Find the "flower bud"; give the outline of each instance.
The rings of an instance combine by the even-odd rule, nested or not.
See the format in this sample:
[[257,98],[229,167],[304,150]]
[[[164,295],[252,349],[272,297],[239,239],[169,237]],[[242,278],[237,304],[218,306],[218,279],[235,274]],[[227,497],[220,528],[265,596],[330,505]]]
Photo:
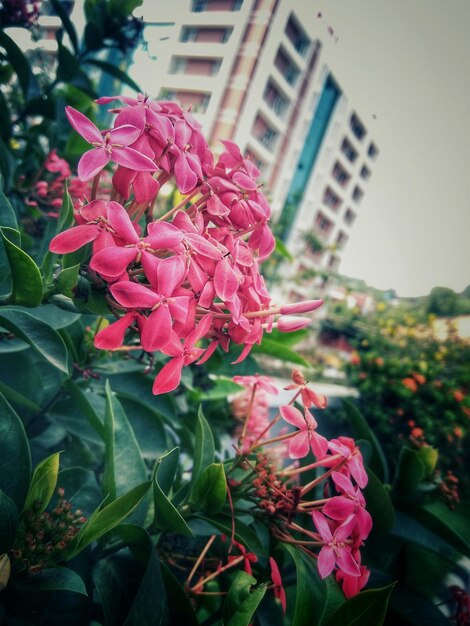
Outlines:
[[277,322],[277,328],[282,332],[291,332],[303,329],[311,323],[311,319],[300,317],[292,317],[281,317]]
[[295,303],[291,303],[280,306],[280,314],[285,315],[300,313],[304,313],[309,312],[315,310],[324,304],[324,300],[320,299],[316,300],[312,300]]

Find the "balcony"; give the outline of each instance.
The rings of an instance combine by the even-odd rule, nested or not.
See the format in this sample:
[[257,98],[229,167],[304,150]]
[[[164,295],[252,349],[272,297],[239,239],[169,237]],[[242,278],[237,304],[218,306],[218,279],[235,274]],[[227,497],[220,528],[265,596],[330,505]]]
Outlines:
[[240,10],[243,4],[243,0],[193,0],[192,5],[191,11],[198,13],[209,11],[209,12],[216,11],[226,11],[235,12]]
[[285,119],[285,116],[290,103],[290,101],[286,97],[282,95],[280,91],[271,79],[270,79],[267,84],[263,95],[263,99],[271,111],[272,110],[281,120]]
[[310,46],[310,40],[293,14],[291,14],[285,29],[285,34],[298,54],[303,57],[306,57]]

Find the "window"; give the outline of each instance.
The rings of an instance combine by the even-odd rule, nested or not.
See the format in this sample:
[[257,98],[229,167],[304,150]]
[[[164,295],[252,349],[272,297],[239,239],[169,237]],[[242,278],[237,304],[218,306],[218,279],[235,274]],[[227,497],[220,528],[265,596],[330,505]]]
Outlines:
[[278,135],[278,134],[266,121],[261,115],[257,115],[252,129],[252,133],[255,138],[268,149],[271,150],[274,148]]
[[294,64],[282,48],[279,48],[275,60],[275,65],[278,70],[283,76],[290,85],[294,86],[298,79],[300,73],[298,68]]
[[368,156],[373,159],[375,159],[378,153],[378,149],[376,145],[373,142],[369,144],[368,151]]
[[366,134],[366,130],[364,126],[358,117],[356,113],[353,113],[350,119],[350,127],[353,133],[358,140],[362,140]]
[[339,208],[342,202],[341,198],[328,186],[325,190],[323,196],[323,203],[330,208],[335,211]]
[[289,100],[282,95],[279,90],[271,80],[269,80],[266,86],[263,97],[264,100],[273,111],[283,120],[289,104]]
[[353,200],[357,203],[359,203],[362,199],[364,195],[364,193],[362,189],[361,189],[356,185],[353,190],[352,195]]
[[350,176],[341,164],[337,161],[334,166],[332,171],[332,175],[334,179],[340,186],[345,187],[350,180]]
[[179,103],[183,108],[188,109],[195,113],[204,113],[207,109],[210,99],[210,94],[202,92],[193,91],[175,90],[165,88],[161,88],[159,95],[160,99],[175,101]]
[[356,161],[358,154],[357,152],[354,148],[349,140],[345,137],[342,142],[341,146],[341,150],[342,152],[351,163],[353,163]]
[[329,269],[334,270],[338,267],[340,260],[337,256],[333,255],[330,255],[328,262],[328,267]]
[[361,168],[360,172],[360,176],[365,180],[367,180],[370,178],[371,172],[367,166],[363,165]]
[[212,76],[217,74],[220,68],[221,63],[221,59],[176,56],[172,60],[170,69],[170,73],[175,74],[179,74],[203,76]]
[[233,29],[231,28],[220,27],[216,28],[208,27],[183,27],[181,31],[180,38],[181,42],[217,43],[226,43],[229,39]]
[[192,7],[192,12],[217,11],[238,11],[242,8],[243,0],[193,0]]
[[345,211],[344,218],[343,218],[345,223],[349,225],[351,225],[354,223],[356,216],[356,214],[349,208]]
[[296,50],[300,55],[305,56],[308,50],[310,43],[309,39],[292,13],[288,21],[285,31],[287,38],[289,39]]
[[339,231],[337,236],[336,239],[336,243],[338,247],[338,248],[342,249],[345,245],[348,239],[348,236],[343,231]]
[[326,235],[330,232],[333,225],[333,222],[326,217],[321,211],[318,211],[315,219],[314,224],[315,230],[319,231],[321,235]]

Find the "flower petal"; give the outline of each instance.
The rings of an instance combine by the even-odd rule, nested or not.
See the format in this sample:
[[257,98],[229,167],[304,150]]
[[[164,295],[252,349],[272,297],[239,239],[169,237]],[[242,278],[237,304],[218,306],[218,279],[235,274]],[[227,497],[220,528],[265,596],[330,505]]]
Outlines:
[[110,159],[108,152],[103,148],[95,148],[84,153],[81,158],[78,164],[78,173],[80,180],[87,181],[94,177],[106,166]]
[[66,254],[77,250],[86,244],[92,241],[98,237],[100,233],[100,228],[96,225],[88,225],[86,224],[73,227],[55,236],[51,241],[49,247],[50,251],[57,254]]
[[78,133],[90,143],[103,143],[103,138],[100,131],[91,120],[90,120],[82,113],[70,106],[65,106],[65,113],[70,124]]
[[127,168],[139,171],[155,171],[158,169],[155,163],[148,157],[130,147],[126,147],[120,148],[112,147],[112,154],[111,158],[114,162]]
[[90,262],[90,268],[102,275],[103,277],[113,279],[120,277],[126,270],[129,264],[135,259],[137,252],[136,247],[125,247],[111,246],[101,250],[93,256]]
[[288,423],[302,430],[306,430],[307,426],[305,419],[301,411],[296,408],[292,406],[285,405],[280,407],[280,412],[283,419]]
[[108,207],[108,219],[111,225],[119,237],[127,243],[138,243],[139,239],[134,226],[125,208],[120,204],[114,201],[110,201]]
[[152,390],[154,395],[157,395],[170,392],[176,389],[180,383],[182,370],[184,361],[184,357],[172,358],[168,363],[166,363],[160,371],[155,379]]
[[104,350],[114,350],[118,348],[122,345],[127,328],[134,322],[134,313],[129,312],[115,322],[110,324],[106,327],[99,331],[95,337],[94,342],[95,347]]
[[297,459],[305,457],[308,453],[310,448],[309,443],[309,433],[305,430],[298,432],[293,438],[289,440],[289,457],[292,459]]
[[128,308],[153,308],[162,298],[156,293],[142,285],[132,282],[123,281],[116,283],[110,287],[111,293],[118,303]]
[[317,564],[319,573],[322,579],[323,579],[330,575],[334,568],[335,562],[335,557],[333,548],[328,546],[323,546],[318,556]]
[[168,343],[172,327],[172,322],[169,309],[167,304],[162,304],[151,313],[146,322],[141,337],[141,342],[144,350],[151,352],[162,349]]

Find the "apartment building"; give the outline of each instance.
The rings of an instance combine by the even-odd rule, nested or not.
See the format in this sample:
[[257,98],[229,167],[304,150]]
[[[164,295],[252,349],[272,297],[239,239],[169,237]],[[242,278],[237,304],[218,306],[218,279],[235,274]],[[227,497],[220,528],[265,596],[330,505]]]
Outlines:
[[202,124],[212,146],[217,149],[218,139],[233,139],[260,169],[265,190],[271,201],[275,221],[279,220],[278,234],[298,260],[291,269],[320,267],[335,270],[347,243],[371,176],[378,149],[359,114],[353,110],[330,68],[323,59],[320,37],[328,36],[326,29],[321,29],[313,5],[299,0],[174,0],[154,13],[158,18],[147,31],[147,38],[152,40],[152,53],[156,58],[152,71],[152,85],[159,85],[157,96],[176,100],[190,108]]

